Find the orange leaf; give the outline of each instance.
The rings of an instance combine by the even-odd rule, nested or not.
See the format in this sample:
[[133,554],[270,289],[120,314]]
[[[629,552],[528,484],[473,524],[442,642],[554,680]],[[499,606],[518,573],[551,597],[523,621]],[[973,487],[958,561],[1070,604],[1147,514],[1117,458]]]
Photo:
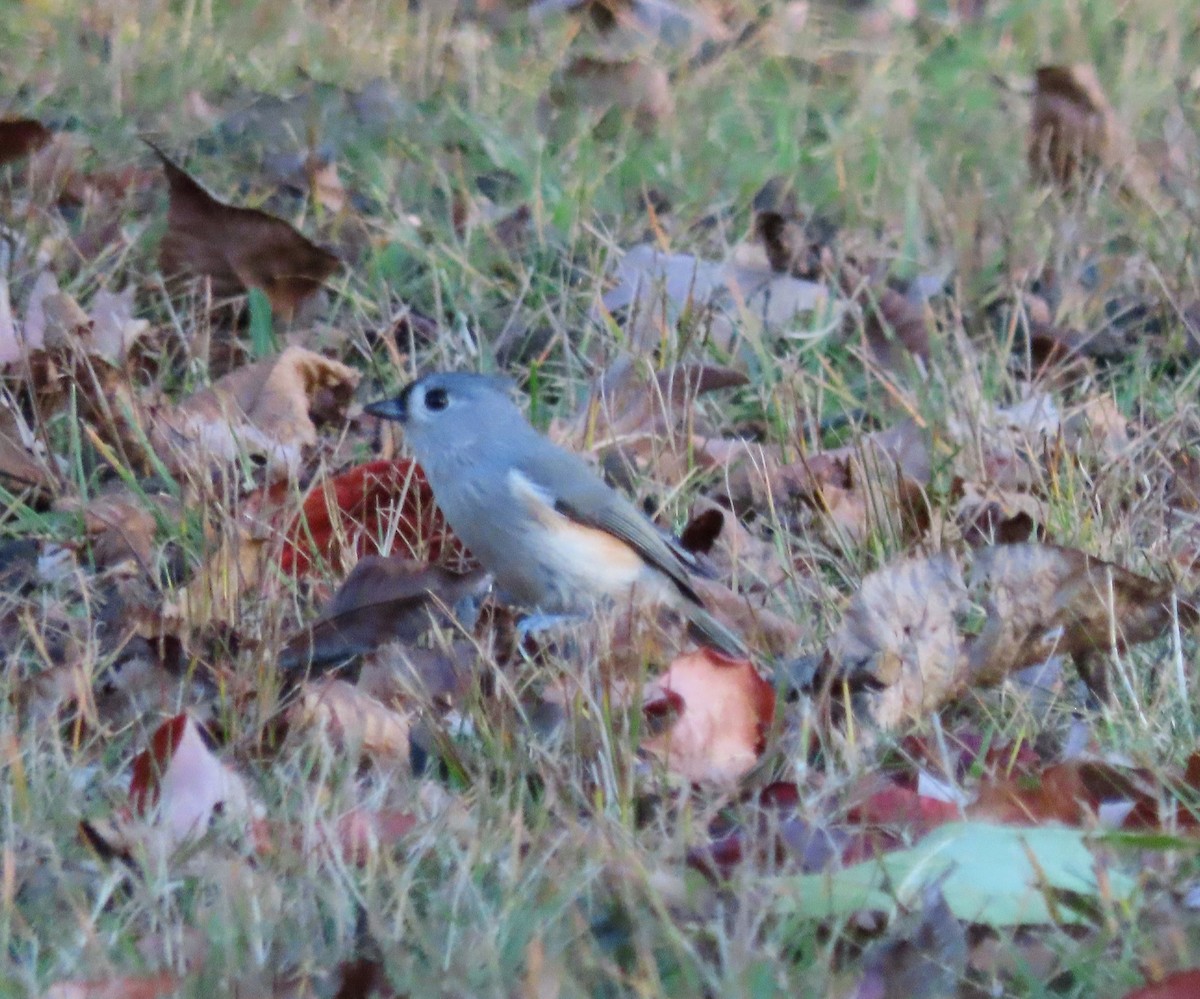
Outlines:
[[666,672],[647,687],[643,709],[651,716],[668,712],[677,715],[667,731],[646,741],[643,748],[662,759],[669,770],[696,782],[733,783],[754,766],[763,748],[766,731],[775,711],[775,691],[748,660],[733,660],[706,648],[677,658]]

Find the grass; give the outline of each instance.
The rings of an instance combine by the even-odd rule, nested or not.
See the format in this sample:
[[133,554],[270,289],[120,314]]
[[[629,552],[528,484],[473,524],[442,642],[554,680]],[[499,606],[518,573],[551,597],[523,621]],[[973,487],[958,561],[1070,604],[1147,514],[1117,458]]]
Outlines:
[[[903,279],[953,268],[928,376],[873,372],[835,338],[768,344],[748,361],[753,384],[700,405],[722,431],[754,422],[786,449],[846,443],[858,426],[814,430],[849,413],[887,427],[906,409],[946,441],[952,420],[990,434],[989,411],[1016,402],[1021,391],[992,303],[1011,304],[1023,278],[1053,267],[1068,297],[1060,320],[1090,331],[1105,323],[1108,300],[1149,299],[1170,336],[1181,334],[1177,305],[1195,301],[1195,77],[1200,35],[1194,15],[1168,0],[993,0],[979,21],[965,24],[934,2],[914,22],[873,30],[839,5],[812,4],[804,30],[757,37],[696,70],[671,55],[677,112],[647,133],[626,118],[563,112],[544,135],[533,124],[575,29],[562,17],[531,31],[519,15],[502,27],[451,18],[444,4],[120,0],[102,9],[72,0],[15,6],[0,21],[8,115],[29,114],[84,138],[94,167],[150,162],[142,136],[159,143],[224,199],[269,207],[333,243],[348,237],[337,219],[297,198],[281,199],[262,164],[267,153],[327,141],[366,221],[357,266],[333,278],[326,325],[347,335],[342,355],[365,373],[364,398],[436,367],[498,368],[497,337],[545,345],[509,364],[533,395],[538,425],[569,415],[622,344],[622,330],[591,313],[613,252],[652,237],[644,197],[662,197],[671,249],[719,259],[750,230],[752,197],[773,176],[789,178],[805,211],[837,221],[845,248]],[[5,780],[0,790],[2,992],[39,995],[52,981],[184,968],[200,940],[207,955],[183,993],[333,994],[332,970],[356,956],[379,953],[399,994],[458,996],[846,995],[867,936],[859,926],[822,927],[780,919],[772,869],[749,863],[718,888],[682,864],[717,815],[754,813],[734,796],[674,789],[635,754],[641,718],[592,688],[551,735],[530,723],[529,696],[546,678],[520,672],[460,706],[461,725],[442,733],[448,774],[359,764],[315,734],[292,734],[271,754],[260,745],[276,696],[270,644],[320,605],[308,592],[269,604],[243,593],[240,647],[192,645],[192,668],[217,663],[265,688],[249,707],[183,676],[154,704],[63,727],[29,716],[30,690],[72,657],[97,684],[120,686],[95,638],[111,576],[96,572],[76,519],[0,492],[0,534],[68,547],[70,571],[0,596],[7,646],[0,725]],[[248,845],[220,828],[188,860],[147,865],[139,877],[86,851],[76,827],[124,802],[128,763],[163,714],[215,697],[228,752],[279,825],[307,843],[354,807],[405,807],[421,820],[400,850],[378,850],[362,868],[287,843],[247,864]],[[1106,393],[1134,423],[1133,457],[1099,474],[1093,461],[1064,451],[1045,486],[1051,538],[1156,577],[1174,558],[1158,496],[1170,453],[1200,440],[1193,366],[1160,358],[1151,336],[1055,397],[1062,409]],[[1120,115],[1144,144],[1171,139],[1183,153],[1179,212],[1161,219],[1105,190],[1084,202],[1033,189],[1024,163],[1025,82],[1040,62],[1092,61]],[[1047,929],[1037,939],[1058,957],[1048,981],[1021,964],[1028,951],[1005,935],[1016,964],[1003,995],[1120,996],[1158,959],[1186,962],[1199,931],[1168,890],[1200,878],[1195,854],[1152,861],[1143,908],[1085,935]],[[96,286],[135,284],[140,314],[186,343],[208,322],[196,303],[165,296],[154,263],[163,199],[122,217],[128,248],[93,264],[70,257],[62,239],[88,217],[31,212],[7,224],[14,251],[8,280],[17,304],[49,254],[64,288],[86,301]],[[1158,706],[1144,725],[1121,683],[1118,706],[1088,719],[1101,748],[1163,770],[1196,749],[1195,643],[1189,636],[1132,650],[1123,662],[1140,703]],[[751,526],[783,552],[811,556],[821,573],[780,589],[772,608],[798,621],[819,650],[861,576],[912,549],[897,530],[830,542],[815,522],[764,509]],[[803,708],[787,706],[787,735],[770,749],[755,780],[800,779],[806,813],[820,816],[841,788],[886,757],[890,743],[812,764],[794,751]],[[456,231],[451,206],[486,176],[498,211],[530,206],[530,242],[515,255],[496,248],[485,224]],[[65,463],[73,495],[85,501],[115,476],[67,410],[37,429]],[[1061,734],[1077,706],[1066,700],[1045,720],[1007,689],[959,709],[1000,736]],[[213,497],[181,523],[160,525],[159,547],[179,546],[192,569],[231,526],[237,499]],[[401,302],[447,320],[453,334],[396,365],[375,339]],[[341,100],[379,77],[390,81],[391,119],[373,128],[354,124]],[[254,114],[236,135],[220,124],[258,96],[303,93],[317,81],[310,112]],[[638,486],[679,523],[703,478],[680,494],[649,471]],[[164,366],[152,383],[173,398],[207,382],[204,365]],[[943,524],[960,452],[946,445],[934,455]],[[249,306],[255,352],[270,342],[261,299]],[[182,112],[194,93],[222,110],[217,125]],[[1158,676],[1183,656],[1188,699]]]

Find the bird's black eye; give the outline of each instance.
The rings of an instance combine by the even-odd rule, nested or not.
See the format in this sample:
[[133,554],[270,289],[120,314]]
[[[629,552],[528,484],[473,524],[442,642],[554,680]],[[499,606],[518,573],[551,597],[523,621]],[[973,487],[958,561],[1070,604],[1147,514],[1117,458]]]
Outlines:
[[449,400],[447,393],[444,389],[438,388],[432,388],[427,391],[425,395],[425,404],[428,409],[434,411],[440,411],[446,408]]

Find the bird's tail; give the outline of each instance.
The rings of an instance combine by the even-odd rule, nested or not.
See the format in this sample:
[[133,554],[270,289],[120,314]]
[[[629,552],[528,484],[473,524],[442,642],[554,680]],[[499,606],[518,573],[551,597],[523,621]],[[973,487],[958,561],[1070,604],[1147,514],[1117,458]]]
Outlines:
[[689,622],[689,631],[697,641],[733,658],[746,659],[750,657],[749,650],[741,638],[719,621],[702,606],[689,602],[684,609]]

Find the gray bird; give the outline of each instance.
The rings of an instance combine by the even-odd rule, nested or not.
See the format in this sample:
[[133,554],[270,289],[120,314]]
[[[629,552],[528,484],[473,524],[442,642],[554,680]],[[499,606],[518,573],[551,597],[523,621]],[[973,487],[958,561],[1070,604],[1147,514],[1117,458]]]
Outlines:
[[536,432],[513,401],[507,380],[469,373],[435,373],[408,384],[398,397],[367,404],[365,412],[402,423],[412,450],[450,527],[494,578],[506,599],[547,614],[576,614],[602,602],[628,599],[635,590],[649,600],[668,603],[684,612],[698,638],[729,656],[746,657],[745,644],[705,609],[688,576],[701,570],[696,558],[673,537],[661,531],[625,497],[606,484],[580,457],[559,447]]

